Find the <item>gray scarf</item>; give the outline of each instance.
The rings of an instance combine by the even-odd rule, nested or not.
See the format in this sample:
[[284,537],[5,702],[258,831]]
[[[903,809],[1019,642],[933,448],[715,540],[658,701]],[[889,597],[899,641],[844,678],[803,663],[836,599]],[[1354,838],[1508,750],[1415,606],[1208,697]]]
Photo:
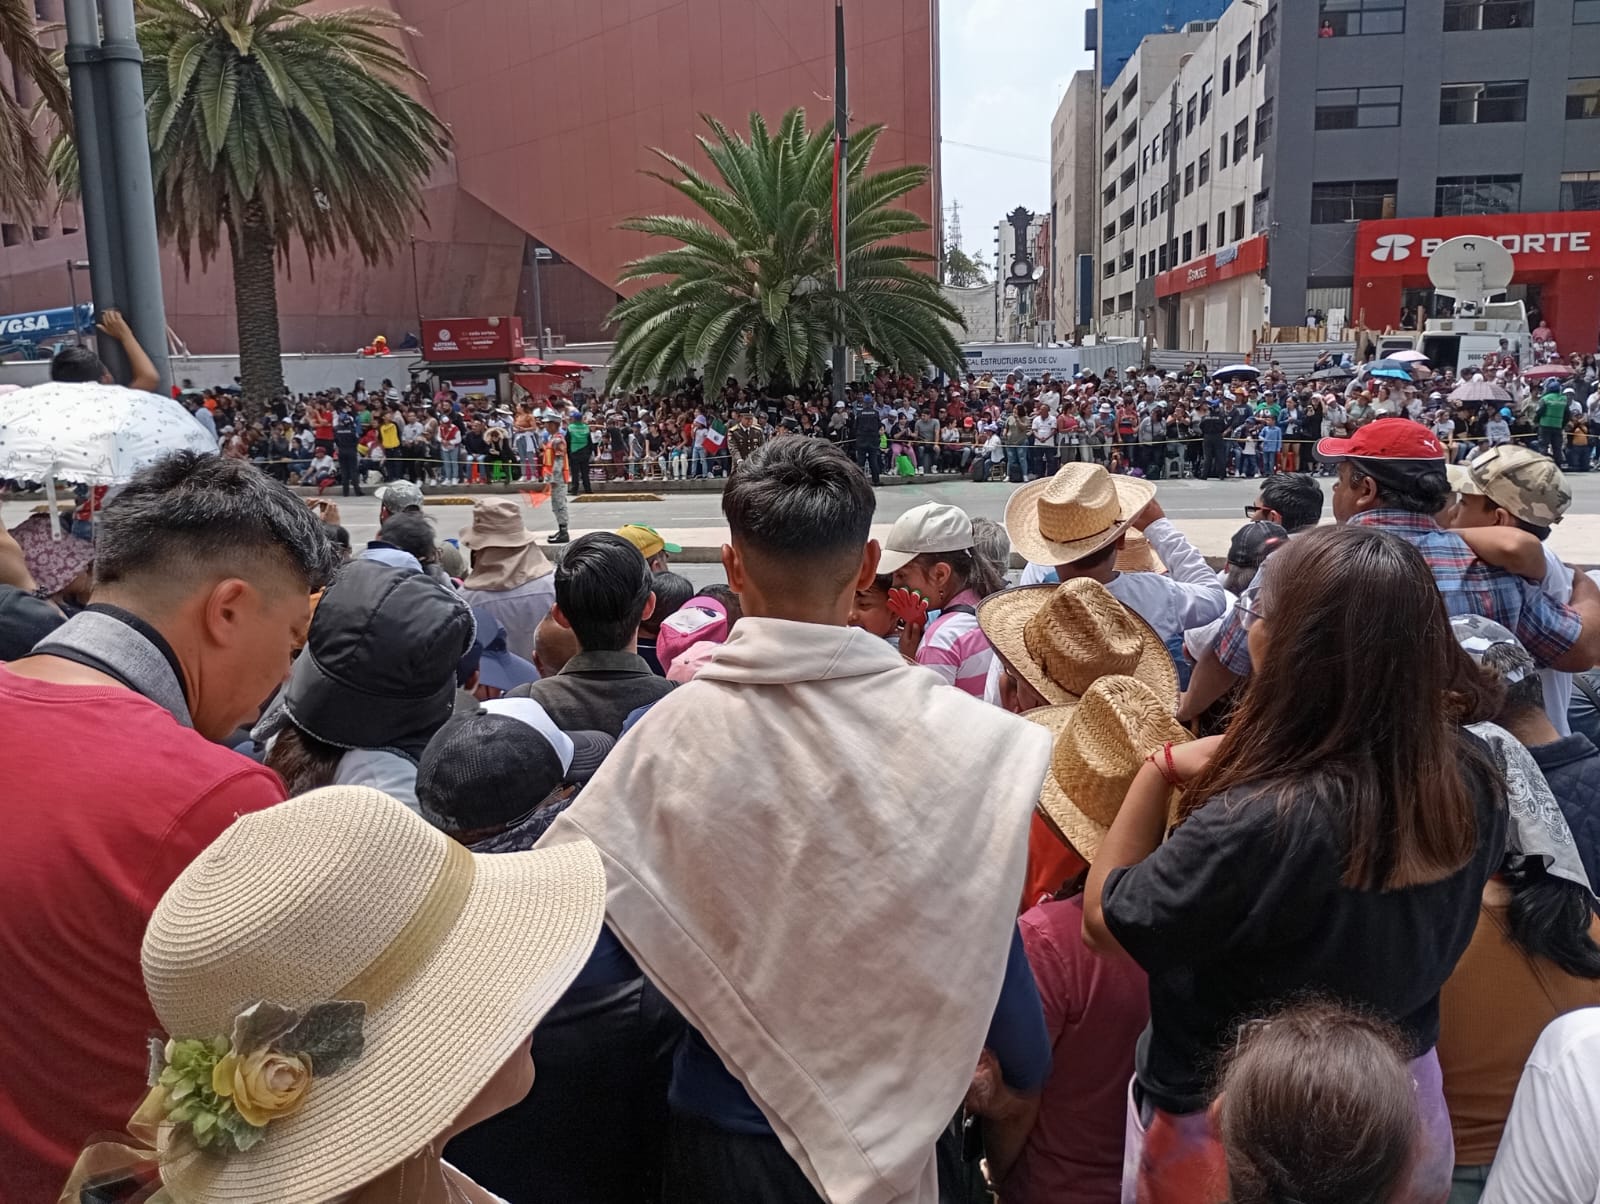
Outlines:
[[171,648],[155,629],[138,617],[118,607],[95,604],[73,616],[35,646],[34,654],[57,656],[106,673],[169,712],[181,726],[193,728],[179,667]]

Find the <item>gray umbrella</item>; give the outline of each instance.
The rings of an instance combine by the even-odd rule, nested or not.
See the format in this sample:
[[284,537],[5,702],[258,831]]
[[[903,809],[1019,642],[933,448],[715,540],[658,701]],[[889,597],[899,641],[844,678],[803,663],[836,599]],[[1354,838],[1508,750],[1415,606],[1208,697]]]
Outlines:
[[1353,378],[1356,374],[1354,369],[1336,365],[1328,368],[1324,368],[1309,375],[1310,380],[1332,380]]
[[1461,383],[1448,395],[1451,401],[1482,402],[1506,402],[1511,400],[1511,395],[1505,388],[1497,383],[1480,378],[1475,378]]

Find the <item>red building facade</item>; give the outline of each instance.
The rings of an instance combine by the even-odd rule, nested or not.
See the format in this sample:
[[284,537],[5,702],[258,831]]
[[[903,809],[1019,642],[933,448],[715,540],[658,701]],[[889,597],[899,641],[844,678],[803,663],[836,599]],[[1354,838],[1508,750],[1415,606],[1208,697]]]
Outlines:
[[[427,221],[394,233],[395,260],[375,269],[351,257],[318,264],[314,278],[300,253],[278,279],[284,351],[351,351],[383,332],[396,347],[424,314],[517,313],[535,341],[531,258],[535,244],[552,249],[558,260],[539,266],[544,325],[572,342],[608,338],[601,324],[623,264],[651,250],[649,238],[616,228],[628,216],[689,210],[685,199],[644,172],[662,167],[651,146],[707,166],[695,142],[703,112],[739,129],[757,109],[773,122],[790,107],[804,106],[813,125],[832,117],[834,6],[825,0],[543,0],[534,6],[499,0],[381,0],[416,31],[405,48],[428,82],[418,91],[453,132],[454,154],[426,188]],[[937,0],[847,0],[850,108],[856,123],[884,123],[874,165],[930,164],[933,178],[905,203],[934,226],[919,242],[929,253],[937,252],[940,216]],[[67,262],[86,253],[70,208],[32,231],[8,222],[0,254],[0,315],[68,303]],[[163,255],[168,324],[191,351],[225,353],[236,349],[231,274],[226,257],[186,278],[174,253]]]

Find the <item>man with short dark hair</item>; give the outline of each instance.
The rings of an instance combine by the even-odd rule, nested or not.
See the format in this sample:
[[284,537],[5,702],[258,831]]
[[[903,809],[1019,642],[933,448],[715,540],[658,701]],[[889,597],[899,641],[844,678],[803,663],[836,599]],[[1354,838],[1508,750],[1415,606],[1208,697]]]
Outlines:
[[1309,473],[1289,472],[1276,472],[1266,479],[1254,503],[1244,509],[1247,517],[1253,520],[1277,523],[1289,534],[1315,527],[1320,521],[1323,508],[1323,495],[1321,487]]
[[[731,537],[721,556],[745,615],[693,681],[652,707],[546,836],[544,845],[592,838],[608,867],[608,926],[600,940],[620,943],[691,1025],[673,1063],[663,1201],[709,1203],[935,1198],[935,1147],[985,1045],[994,1050],[1007,1086],[1031,1097],[1048,1071],[1048,1038],[1015,923],[1030,819],[1051,751],[1048,733],[945,685],[848,620],[856,591],[874,582],[881,549],[869,538],[875,498],[863,475],[830,443],[781,437],[752,454],[722,496]],[[881,732],[905,729],[907,715],[917,722],[905,740],[883,742]]]
[[515,689],[511,695],[535,698],[562,729],[600,731],[618,738],[629,714],[662,698],[675,687],[654,673],[636,650],[640,622],[651,614],[655,603],[650,571],[642,554],[631,542],[609,532],[594,532],[571,542],[554,574],[555,603],[550,613],[557,623],[573,632],[581,649],[556,675]]
[[139,937],[156,902],[182,869],[240,814],[268,807],[285,797],[276,775],[217,743],[251,720],[285,677],[310,624],[309,592],[327,582],[335,564],[322,523],[290,490],[244,462],[182,452],[138,474],[104,510],[98,525],[96,579],[91,605],[42,640],[30,655],[0,668],[0,777],[13,801],[0,851],[0,968],[7,980],[7,1015],[0,1042],[0,1200],[54,1200],[86,1137],[123,1127],[147,1089],[143,1039],[160,1025],[146,1002],[139,962]]
[[[96,327],[100,334],[119,343],[128,361],[130,373],[128,387],[147,391],[155,389],[159,383],[159,373],[118,309],[108,309],[102,313]],[[117,383],[99,356],[85,344],[68,344],[57,352],[51,362],[51,380],[72,383]]]

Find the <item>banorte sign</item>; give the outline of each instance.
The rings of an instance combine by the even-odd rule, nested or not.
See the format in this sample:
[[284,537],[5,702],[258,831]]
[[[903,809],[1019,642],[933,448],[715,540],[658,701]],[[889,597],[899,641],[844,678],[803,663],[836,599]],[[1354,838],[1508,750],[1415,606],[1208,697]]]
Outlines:
[[464,318],[424,319],[422,323],[422,340],[425,359],[429,361],[511,361],[523,358],[522,320],[517,317],[468,317]]
[[1587,212],[1551,212],[1509,215],[1365,221],[1358,224],[1356,250],[1356,275],[1362,277],[1404,276],[1426,278],[1428,261],[1445,240],[1471,235],[1495,240],[1511,253],[1515,267],[1530,273],[1600,265],[1600,214]]

